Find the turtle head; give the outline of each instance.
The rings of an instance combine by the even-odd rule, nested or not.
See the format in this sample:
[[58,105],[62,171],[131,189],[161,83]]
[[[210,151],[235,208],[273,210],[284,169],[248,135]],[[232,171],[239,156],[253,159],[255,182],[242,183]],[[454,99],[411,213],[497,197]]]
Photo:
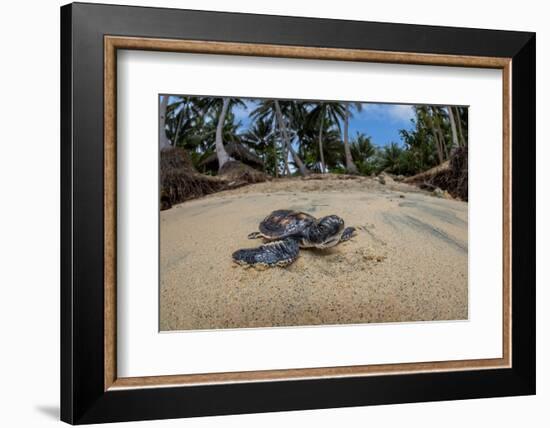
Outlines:
[[331,215],[321,218],[308,230],[307,239],[311,245],[320,248],[329,248],[339,243],[344,227],[344,220],[336,215]]

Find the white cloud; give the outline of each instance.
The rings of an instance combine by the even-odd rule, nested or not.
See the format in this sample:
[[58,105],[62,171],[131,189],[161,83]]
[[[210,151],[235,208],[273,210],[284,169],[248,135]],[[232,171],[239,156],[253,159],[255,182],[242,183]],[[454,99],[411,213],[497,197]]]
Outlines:
[[250,122],[250,114],[253,110],[255,108],[253,103],[249,101],[244,101],[246,106],[237,106],[232,109],[232,111],[235,116],[235,120],[238,124],[240,121],[242,126],[246,128]]
[[415,117],[413,108],[409,105],[387,105],[389,115],[397,120],[409,122],[411,118]]
[[363,104],[363,113],[364,117],[368,116],[371,118],[375,118],[381,121],[397,122],[402,123],[404,122],[409,123],[410,119],[415,117],[414,114],[413,106],[409,105],[393,104]]

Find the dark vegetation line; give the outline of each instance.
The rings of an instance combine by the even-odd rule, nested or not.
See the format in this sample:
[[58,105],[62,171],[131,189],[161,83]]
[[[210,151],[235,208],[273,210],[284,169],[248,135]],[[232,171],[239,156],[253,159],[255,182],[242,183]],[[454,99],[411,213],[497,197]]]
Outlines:
[[[401,144],[393,142],[381,147],[374,145],[366,130],[349,137],[349,124],[354,114],[361,111],[363,104],[354,102],[296,101],[269,99],[245,100],[254,107],[248,109],[250,121],[247,129],[243,131],[233,112],[234,107],[248,108],[242,98],[185,96],[162,96],[159,101],[160,120],[161,176],[170,176],[174,181],[193,181],[191,197],[202,196],[201,186],[205,181],[205,194],[225,188],[228,183],[237,181],[234,185],[265,180],[270,177],[305,176],[313,172],[323,174],[377,175],[383,172],[412,178],[441,165],[448,171],[453,156],[467,157],[458,163],[461,167],[466,164],[466,171],[458,171],[459,177],[445,178],[434,185],[432,178],[421,178],[419,185],[448,188],[452,195],[467,199],[467,172],[468,108],[452,106],[413,106],[412,130],[400,129]],[[167,163],[162,160],[169,149],[176,150],[183,159],[175,162],[173,153]],[[463,185],[466,180],[466,191],[456,192],[451,187],[459,181]],[[179,164],[181,176],[170,166],[175,163]],[[180,195],[175,199],[171,196],[172,203],[186,199]],[[220,179],[217,183],[208,179],[216,176]]]

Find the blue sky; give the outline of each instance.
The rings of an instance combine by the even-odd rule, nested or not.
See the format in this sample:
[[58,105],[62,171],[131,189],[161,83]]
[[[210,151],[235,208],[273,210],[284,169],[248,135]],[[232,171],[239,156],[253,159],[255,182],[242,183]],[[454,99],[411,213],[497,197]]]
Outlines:
[[376,145],[381,146],[389,144],[391,142],[401,143],[400,130],[405,129],[409,130],[413,127],[411,120],[414,116],[413,106],[400,104],[384,104],[364,103],[363,108],[361,112],[354,112],[354,116],[350,121],[350,138],[353,138],[358,131],[372,137],[372,142]]
[[[363,103],[361,112],[354,111],[352,119],[350,121],[350,139],[354,138],[357,132],[363,133],[372,138],[372,142],[376,145],[381,146],[387,145],[391,142],[401,143],[401,139],[399,134],[399,130],[412,128],[411,120],[414,116],[412,105],[396,104],[368,103]],[[241,122],[241,127],[243,130],[247,129],[250,123],[249,114],[254,108],[254,103],[246,100],[247,109],[240,107],[235,107],[233,110],[236,120]]]

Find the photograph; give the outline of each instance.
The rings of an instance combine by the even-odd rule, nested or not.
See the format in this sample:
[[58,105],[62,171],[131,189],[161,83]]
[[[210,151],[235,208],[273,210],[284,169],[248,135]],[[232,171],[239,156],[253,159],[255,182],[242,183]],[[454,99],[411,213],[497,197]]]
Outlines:
[[468,106],[394,104],[373,102],[258,98],[199,95],[159,94],[160,331],[206,330],[452,320],[468,320]]
[[[237,4],[211,5],[73,3],[21,14],[34,25],[41,35],[9,29],[23,39],[6,45],[17,53],[5,97],[16,120],[7,120],[9,173],[7,201],[16,200],[5,212],[26,221],[4,221],[14,238],[10,253],[23,249],[23,264],[11,263],[14,285],[4,289],[25,291],[9,300],[6,326],[18,319],[17,329],[7,329],[23,352],[7,353],[18,360],[52,344],[57,349],[27,368],[7,363],[39,381],[27,395],[20,374],[7,382],[25,398],[6,415],[12,425],[125,423],[177,424],[179,418],[216,424],[246,418],[249,426],[314,425],[321,427],[358,421],[426,426],[424,413],[447,415],[456,404],[456,426],[470,426],[479,413],[494,415],[504,428],[542,415],[536,329],[539,324],[537,246],[547,240],[535,221],[549,217],[539,212],[536,163],[549,157],[538,152],[536,123],[539,65],[537,50],[545,37],[542,15],[517,6],[498,12],[457,7],[452,11],[399,1],[402,7],[385,3],[314,9],[297,3],[249,7]],[[57,107],[35,116],[41,136],[50,128],[52,136],[18,143],[30,123],[24,109],[30,99],[51,100]],[[45,65],[40,79],[27,78],[38,64]],[[38,340],[19,334],[34,329],[40,318]],[[19,54],[30,43],[41,45],[30,56]],[[46,207],[51,201],[53,227],[46,227]],[[49,270],[58,292],[43,284]],[[37,293],[21,285],[28,273]],[[52,49],[41,46],[51,37]],[[49,147],[59,138],[59,150]]]

